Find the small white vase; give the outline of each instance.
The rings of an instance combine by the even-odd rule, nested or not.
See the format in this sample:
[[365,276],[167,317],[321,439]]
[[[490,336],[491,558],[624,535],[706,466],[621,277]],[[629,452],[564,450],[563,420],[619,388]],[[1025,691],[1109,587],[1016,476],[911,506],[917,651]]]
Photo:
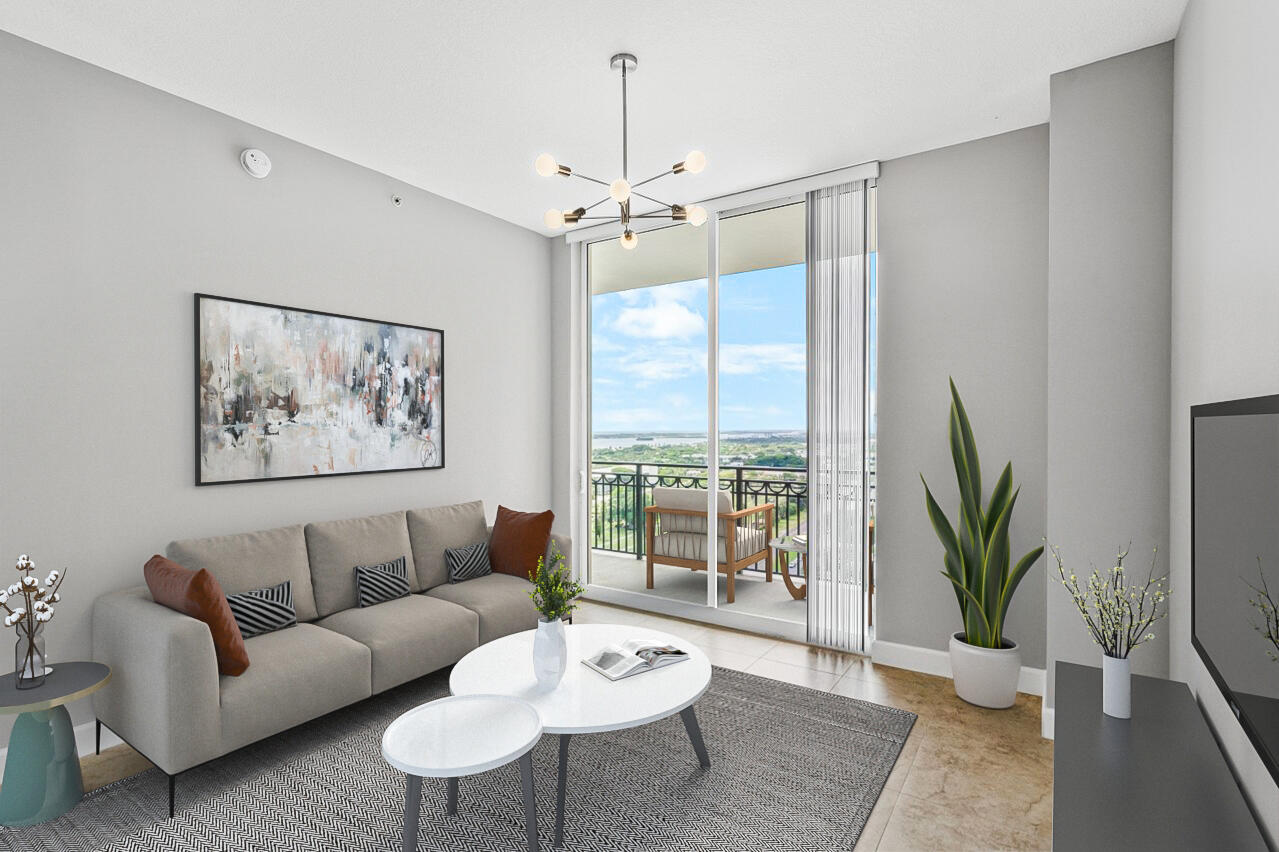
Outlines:
[[563,677],[567,666],[567,651],[564,624],[561,619],[547,620],[543,619],[538,622],[533,645],[533,665],[535,678],[540,688],[549,689],[555,687]]
[[1103,654],[1102,663],[1102,709],[1105,714],[1116,718],[1127,719],[1131,718],[1131,671],[1130,660],[1126,658],[1116,658]]

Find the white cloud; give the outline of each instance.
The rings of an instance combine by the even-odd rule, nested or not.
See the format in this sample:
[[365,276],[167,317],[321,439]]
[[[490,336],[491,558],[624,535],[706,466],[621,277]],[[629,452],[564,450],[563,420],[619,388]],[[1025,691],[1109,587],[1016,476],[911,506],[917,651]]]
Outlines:
[[706,368],[706,352],[702,348],[685,346],[638,347],[633,353],[618,360],[618,369],[643,383],[672,380],[699,373],[705,374]]
[[720,348],[720,361],[719,365],[721,373],[731,375],[740,375],[753,374],[768,371],[806,371],[807,358],[804,344],[796,343],[772,343],[770,344],[722,344]]
[[705,303],[705,282],[681,282],[649,288],[624,291],[623,301],[629,306],[622,309],[611,325],[615,330],[627,336],[646,339],[686,339],[706,334],[706,321],[700,310]]

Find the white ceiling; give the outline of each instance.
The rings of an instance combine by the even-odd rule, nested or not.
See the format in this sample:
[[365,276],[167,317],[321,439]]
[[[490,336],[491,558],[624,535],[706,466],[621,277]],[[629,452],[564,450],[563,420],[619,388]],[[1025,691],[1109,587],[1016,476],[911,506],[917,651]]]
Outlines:
[[544,149],[582,172],[612,180],[620,171],[620,84],[607,59],[620,50],[638,54],[639,68],[631,83],[631,168],[633,180],[669,167],[694,147],[706,152],[709,163],[702,175],[670,177],[650,186],[657,197],[676,202],[702,199],[870,160],[883,160],[1047,121],[1049,74],[1172,39],[1187,0],[681,0],[541,0],[537,2],[412,0],[273,2],[229,0],[0,0],[0,28],[545,234],[541,216],[548,207],[572,208],[605,195],[584,182],[536,176],[531,163]]

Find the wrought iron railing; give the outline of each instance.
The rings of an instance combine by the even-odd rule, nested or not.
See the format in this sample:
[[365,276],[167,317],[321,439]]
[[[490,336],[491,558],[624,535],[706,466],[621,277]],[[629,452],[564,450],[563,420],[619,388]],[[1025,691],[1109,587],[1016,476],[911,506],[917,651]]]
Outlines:
[[[592,523],[591,545],[593,549],[631,554],[638,558],[645,555],[644,507],[651,504],[653,488],[657,486],[706,489],[707,485],[707,468],[699,465],[621,462],[593,463],[591,475]],[[735,510],[772,502],[775,507],[773,536],[805,532],[807,521],[808,486],[806,469],[762,466],[732,466],[720,468],[720,487],[731,492]]]

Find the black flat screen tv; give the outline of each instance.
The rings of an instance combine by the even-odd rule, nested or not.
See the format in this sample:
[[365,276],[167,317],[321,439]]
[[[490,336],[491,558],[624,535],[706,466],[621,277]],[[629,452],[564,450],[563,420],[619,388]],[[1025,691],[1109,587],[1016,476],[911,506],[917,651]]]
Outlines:
[[1191,549],[1192,643],[1272,776],[1279,782],[1279,625],[1275,609],[1279,604],[1279,399],[1279,395],[1191,407],[1192,545]]

